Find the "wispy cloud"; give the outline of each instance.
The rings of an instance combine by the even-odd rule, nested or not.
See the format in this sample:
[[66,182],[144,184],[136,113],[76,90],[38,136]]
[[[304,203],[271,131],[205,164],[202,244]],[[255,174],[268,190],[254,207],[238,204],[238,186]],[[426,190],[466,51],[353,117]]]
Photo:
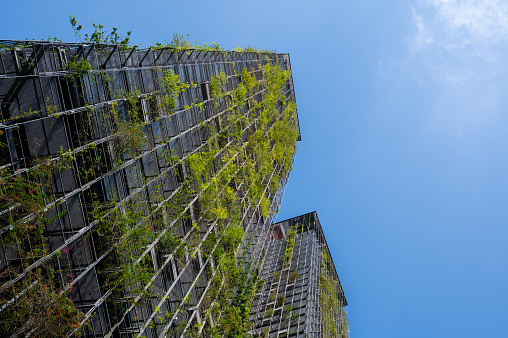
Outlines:
[[413,20],[416,27],[416,32],[414,36],[411,40],[411,48],[412,52],[415,52],[434,42],[434,40],[424,20],[422,15],[417,14],[416,10],[413,8]]
[[450,34],[460,36],[463,31],[466,36],[478,41],[493,42],[504,40],[508,37],[508,6],[503,2],[499,0],[428,0],[427,2],[436,8],[439,15],[446,25]]
[[493,61],[497,55],[493,50],[497,45],[508,41],[508,4],[503,0],[424,0],[425,6],[418,11],[413,8],[414,35],[409,46],[412,52],[417,51],[432,43],[452,53],[464,56],[480,56],[486,61]]
[[508,57],[508,0],[413,0],[411,9],[410,28],[406,40],[406,47],[388,56],[384,56],[378,67],[382,76],[395,81],[396,86],[401,90],[408,88],[426,94],[426,112],[432,125],[445,131],[456,130],[458,138],[480,125],[488,125],[504,117],[508,99],[505,94],[508,89],[508,65],[505,61]]

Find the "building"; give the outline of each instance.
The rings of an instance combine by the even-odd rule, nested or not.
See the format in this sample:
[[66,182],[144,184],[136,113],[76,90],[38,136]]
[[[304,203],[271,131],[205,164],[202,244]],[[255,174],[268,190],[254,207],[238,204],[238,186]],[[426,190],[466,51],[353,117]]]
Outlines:
[[280,202],[300,137],[289,55],[251,50],[224,51],[213,48],[183,48],[172,46],[142,48],[113,44],[74,43],[1,40],[0,45],[0,277],[0,336],[68,337],[153,337],[234,336],[249,331],[250,308],[259,288],[258,278],[267,255],[265,245],[278,246],[266,236]]
[[266,245],[267,253],[259,277],[262,281],[252,307],[250,315],[250,321],[255,323],[250,333],[255,337],[349,337],[346,307],[348,305],[316,212],[313,212],[277,223],[271,228],[271,235]]

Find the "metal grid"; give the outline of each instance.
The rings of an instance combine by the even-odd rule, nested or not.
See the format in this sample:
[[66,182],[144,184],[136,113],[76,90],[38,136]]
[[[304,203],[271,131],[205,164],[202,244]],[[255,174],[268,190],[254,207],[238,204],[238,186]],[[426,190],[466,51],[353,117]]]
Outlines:
[[[349,333],[341,318],[347,319],[347,302],[336,271],[320,224],[316,213],[313,212],[274,224],[267,248],[267,254],[260,277],[264,282],[263,286],[259,291],[252,307],[250,319],[254,324],[251,333],[253,337],[325,337],[332,336],[324,330],[322,307],[320,303],[320,278],[321,273],[326,273],[332,276],[335,283],[339,317],[335,318],[337,325],[336,329],[337,337],[348,337]],[[293,249],[288,251],[290,231],[296,231]],[[324,252],[330,259],[330,263],[322,265],[322,261]],[[287,252],[291,252],[286,261],[284,257]],[[328,294],[321,296],[332,297],[333,295]]]
[[[258,80],[261,75],[256,67],[267,62],[280,64],[283,69],[290,69],[288,54],[188,50],[125,48],[117,45],[1,40],[0,45],[0,98],[1,102],[0,141],[7,146],[1,148],[1,168],[15,175],[24,175],[32,169],[34,158],[57,157],[62,152],[70,151],[75,157],[70,168],[53,172],[51,182],[53,201],[47,203],[47,219],[54,219],[47,227],[44,235],[48,242],[49,254],[30,263],[30,269],[36,269],[51,261],[58,266],[62,292],[70,290],[70,297],[78,309],[86,314],[80,334],[85,337],[184,336],[193,321],[202,319],[201,302],[215,272],[213,260],[188,252],[179,260],[161,251],[157,244],[160,234],[140,256],[149,256],[156,274],[149,287],[154,294],[163,295],[162,299],[138,297],[127,289],[119,296],[107,288],[101,272],[115,266],[115,249],[93,231],[97,223],[90,214],[89,205],[96,202],[118,201],[120,206],[132,200],[149,200],[152,195],[160,195],[163,200],[174,198],[181,186],[181,175],[187,175],[185,166],[168,163],[163,154],[176,154],[180,160],[203,148],[211,135],[210,129],[200,127],[203,122],[226,123],[227,107],[215,106],[210,99],[209,85],[210,77],[224,71],[228,77],[227,90],[235,88],[239,81],[236,73],[247,67]],[[113,167],[118,155],[114,152],[113,131],[104,111],[113,104],[126,107],[126,100],[116,98],[114,93],[135,90],[140,90],[139,103],[149,123],[143,128],[149,139],[143,153],[133,158],[124,158],[121,166]],[[150,98],[158,94],[161,70],[172,69],[183,81],[197,83],[179,96],[174,115],[157,116],[161,113],[150,108]],[[264,258],[266,238],[266,226],[274,220],[261,217],[259,205],[250,206],[246,201],[242,224],[256,245],[243,245],[249,260],[257,262],[252,266],[258,266]],[[199,216],[199,206],[195,197],[188,201],[184,212],[189,218],[164,219],[187,241],[192,232],[191,221],[201,225],[201,245],[210,233],[216,232],[214,226]],[[3,223],[0,233],[2,243],[0,269],[24,266],[22,256],[8,241],[9,224]],[[91,71],[76,78],[66,67],[72,60],[85,59],[92,67]],[[184,307],[184,299],[190,299],[195,306],[180,312],[161,325],[155,319],[158,313],[173,313]],[[0,287],[2,293],[24,279],[25,273],[4,278]],[[277,211],[287,177],[284,177],[276,194],[270,196],[272,210]],[[286,85],[286,97],[294,99],[293,82],[291,78]],[[194,102],[204,103],[201,111],[195,106],[188,108]],[[263,97],[263,88],[254,96],[260,101]],[[244,139],[255,126],[244,129]],[[90,158],[97,160],[101,165],[90,163]],[[153,210],[161,208],[161,202]],[[85,111],[90,118],[84,119]]]

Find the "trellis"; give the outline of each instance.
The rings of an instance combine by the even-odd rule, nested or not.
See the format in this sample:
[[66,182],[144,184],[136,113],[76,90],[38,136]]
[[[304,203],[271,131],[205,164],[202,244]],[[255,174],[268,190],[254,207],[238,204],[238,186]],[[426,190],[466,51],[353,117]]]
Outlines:
[[[0,97],[2,104],[2,119],[0,123],[1,167],[6,178],[10,179],[33,172],[35,159],[66,160],[66,166],[50,172],[50,191],[46,192],[43,212],[49,224],[43,226],[45,255],[38,257],[23,257],[23,250],[17,244],[11,245],[9,234],[17,226],[3,219],[0,233],[2,244],[0,268],[3,274],[0,292],[5,300],[0,313],[14,306],[23,292],[18,288],[31,272],[54,265],[61,295],[69,295],[77,309],[84,314],[79,325],[68,334],[92,337],[106,337],[114,335],[155,337],[166,334],[186,337],[195,325],[199,334],[207,335],[206,326],[214,326],[213,319],[205,318],[202,302],[217,269],[210,257],[204,257],[201,248],[211,233],[219,233],[214,224],[200,216],[199,195],[188,199],[178,215],[169,216],[164,203],[176,198],[182,190],[182,181],[188,174],[185,162],[189,155],[202,150],[214,136],[213,129],[202,127],[214,123],[227,127],[230,105],[215,103],[210,95],[209,84],[211,78],[223,72],[228,76],[225,90],[230,91],[241,82],[240,72],[245,68],[258,80],[262,79],[261,66],[268,63],[290,71],[288,54],[158,48],[145,48],[79,43],[0,40]],[[109,288],[100,271],[110,270],[116,247],[105,242],[96,231],[100,220],[94,218],[89,206],[102,204],[115,201],[115,206],[103,214],[103,218],[113,217],[115,209],[124,214],[131,204],[141,201],[153,211],[145,214],[140,213],[139,224],[150,224],[157,233],[152,241],[143,248],[136,263],[152,270],[153,276],[141,286],[149,295],[134,294],[126,288],[121,292]],[[115,133],[107,116],[113,110],[125,115],[130,103],[122,93],[134,92],[143,120],[142,129],[147,138],[143,148],[137,153],[127,157],[115,153],[114,144]],[[257,267],[264,260],[266,227],[273,221],[273,212],[269,218],[261,215],[259,203],[252,205],[244,198],[241,203],[245,206],[240,223],[248,234],[256,237],[256,245],[237,250],[238,255],[245,251]],[[195,84],[179,95],[174,112],[162,113],[151,106],[161,95],[160,79],[163,71],[172,70],[183,82]],[[198,235],[199,244],[179,258],[173,253],[165,254],[159,250],[159,242],[169,228],[174,229],[184,242]],[[264,195],[269,196],[270,211],[277,212],[288,173],[282,173],[280,189],[273,193],[268,190],[269,179],[264,181]],[[290,77],[283,91],[284,98],[295,101],[293,85]],[[243,142],[256,129],[256,118],[243,131]],[[266,89],[261,86],[251,97],[261,103]],[[21,328],[29,334],[35,330],[32,323],[22,323]],[[192,222],[203,226],[197,235],[192,228]],[[16,209],[18,205],[7,205],[3,215]],[[30,221],[33,215],[27,214],[17,224]],[[215,171],[219,173],[221,162],[217,159]],[[147,203],[158,193],[157,203]],[[271,176],[281,169],[275,166]],[[167,227],[160,229],[161,219]],[[158,319],[161,313],[169,318]],[[77,61],[86,67],[76,67]]]

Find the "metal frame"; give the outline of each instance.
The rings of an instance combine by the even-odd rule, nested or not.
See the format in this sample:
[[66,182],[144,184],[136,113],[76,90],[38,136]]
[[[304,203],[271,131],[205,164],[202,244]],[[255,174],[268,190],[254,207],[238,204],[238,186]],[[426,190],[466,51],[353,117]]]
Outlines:
[[[347,312],[348,304],[343,291],[325,239],[316,211],[303,215],[274,224],[267,249],[267,257],[263,266],[260,278],[265,281],[258,293],[251,310],[250,321],[255,324],[250,332],[253,337],[325,337],[322,309],[319,302],[320,296],[320,277],[322,266],[321,260],[325,251],[330,259],[330,264],[326,265],[327,273],[332,275],[336,281],[337,298],[339,306],[337,312],[341,315]],[[283,256],[288,244],[286,237],[287,231],[293,227],[297,231],[294,248],[288,264],[284,265]],[[341,321],[339,315],[337,332],[341,332]]]
[[[0,124],[0,140],[8,147],[0,150],[1,168],[15,175],[22,175],[31,170],[31,161],[36,157],[57,157],[60,150],[69,151],[76,156],[70,169],[54,173],[53,186],[56,201],[47,203],[48,213],[65,213],[47,227],[46,235],[50,253],[32,263],[28,269],[35,269],[51,259],[57,261],[62,292],[68,292],[76,307],[86,314],[81,331],[83,337],[133,336],[137,334],[149,337],[168,335],[184,337],[191,324],[199,320],[201,334],[206,337],[205,325],[214,325],[210,319],[203,318],[201,302],[216,269],[212,260],[203,258],[200,254],[194,259],[189,251],[181,263],[171,255],[163,257],[156,246],[164,231],[149,245],[139,258],[150,256],[156,273],[146,288],[165,295],[162,300],[141,298],[126,291],[122,302],[112,300],[113,291],[104,287],[98,272],[105,267],[115,247],[105,247],[93,230],[97,223],[89,218],[87,207],[94,192],[102,198],[120,200],[118,208],[132,199],[145,198],[155,191],[153,187],[157,182],[165,182],[163,194],[168,201],[176,195],[180,187],[175,171],[186,169],[178,165],[169,166],[158,154],[162,151],[177,154],[182,161],[190,154],[201,150],[212,136],[208,130],[200,128],[201,123],[215,121],[226,122],[227,107],[215,107],[210,99],[203,100],[203,88],[207,90],[210,77],[221,71],[227,72],[230,90],[239,82],[235,73],[247,68],[255,75],[260,72],[256,67],[267,62],[278,63],[285,69],[290,69],[288,55],[214,51],[143,48],[101,44],[0,40],[0,101],[2,105]],[[158,94],[159,71],[173,68],[175,73],[199,85],[183,93],[174,114],[149,120],[146,129],[150,146],[140,155],[115,168],[110,165],[114,159],[112,141],[113,135],[101,111],[114,104],[123,105],[125,99],[115,98],[105,80],[105,76],[112,78],[113,91],[141,90],[140,100]],[[246,204],[242,223],[248,234],[257,238],[255,246],[242,246],[241,252],[245,252],[260,266],[265,258],[268,226],[274,219],[261,217],[259,205]],[[4,246],[6,235],[11,226],[3,223],[0,232],[0,271],[24,258]],[[187,204],[183,212],[203,226],[202,241],[212,232],[217,232],[213,225],[196,215],[198,195]],[[182,312],[163,325],[153,322],[159,312],[175,313],[188,297],[195,305],[193,309]],[[88,61],[94,70],[76,78],[66,67],[67,61],[80,59]],[[104,166],[83,174],[81,169],[88,165],[81,152],[86,149],[92,157],[104,159]],[[167,220],[185,241],[192,232],[181,218]],[[268,179],[265,183],[265,191],[270,197],[272,211],[278,211],[287,177],[284,177],[280,190],[274,196],[268,193]],[[79,132],[81,116],[90,110],[92,118],[86,126],[90,132],[83,137]],[[24,278],[24,273],[0,284],[0,293]],[[204,104],[204,111],[198,112],[196,106],[185,108],[192,100]],[[289,98],[295,98],[291,78],[285,95]],[[30,71],[23,71],[20,56],[30,64]],[[255,121],[244,130],[245,135],[258,125]],[[264,93],[263,88],[253,96],[262,101]],[[57,111],[48,113],[47,106],[57,106]],[[144,175],[144,183],[138,183],[137,175]],[[162,208],[161,203],[154,208]]]

